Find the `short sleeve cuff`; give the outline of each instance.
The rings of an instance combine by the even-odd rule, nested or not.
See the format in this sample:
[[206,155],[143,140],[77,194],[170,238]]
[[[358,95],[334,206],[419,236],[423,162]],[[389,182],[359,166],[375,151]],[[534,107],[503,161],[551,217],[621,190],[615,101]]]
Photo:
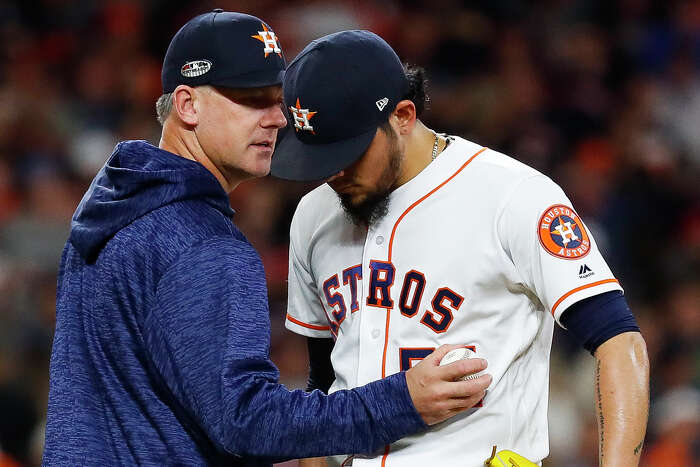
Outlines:
[[307,323],[294,317],[287,313],[285,324],[285,327],[293,332],[307,337],[324,338],[328,338],[333,337],[331,331],[329,324],[322,325],[311,323]]
[[603,280],[583,285],[571,290],[560,297],[554,304],[551,309],[552,314],[559,325],[563,327],[560,318],[563,312],[571,305],[581,300],[606,292],[617,290],[624,291],[616,278]]

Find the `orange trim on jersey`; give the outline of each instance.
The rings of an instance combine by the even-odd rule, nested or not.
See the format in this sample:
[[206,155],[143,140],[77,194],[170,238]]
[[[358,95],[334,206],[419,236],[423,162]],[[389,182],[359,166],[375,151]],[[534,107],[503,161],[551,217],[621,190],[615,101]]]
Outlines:
[[452,175],[435,188],[408,207],[398,219],[393,227],[389,243],[388,256],[388,262],[391,262],[393,243],[397,227],[402,220],[411,210],[430,196],[449,182],[456,176],[477,156],[486,150],[488,148],[484,147],[472,156]]
[[303,327],[315,330],[328,331],[330,331],[330,326],[322,326],[314,325],[306,323],[303,322],[294,318],[288,314],[286,316],[287,320],[288,320],[294,323]]
[[386,355],[388,343],[388,337],[390,321],[390,315],[391,317],[390,309],[386,309],[385,334],[385,340],[383,352],[382,373],[382,378],[386,377],[385,367],[386,369]]
[[390,447],[390,445],[386,445],[385,448],[381,463],[381,467],[385,467],[386,463],[386,459],[389,453]]
[[553,306],[551,312],[554,317],[556,308],[567,298],[573,294],[579,291],[589,288],[608,283],[619,283],[619,281],[615,279],[607,279],[603,280],[575,288],[565,294],[559,299],[556,302]]
[[[390,238],[388,252],[388,258],[387,262],[391,262],[393,243],[398,225],[402,220],[411,210],[430,196],[448,183],[454,178],[477,156],[486,150],[487,148],[483,147],[469,158],[457,171],[425,195],[412,204],[403,212],[394,225]],[[390,311],[388,308],[386,312],[387,316],[386,321],[385,340],[382,360],[382,378],[385,378],[386,356],[388,342],[390,315]],[[388,454],[388,447],[385,455]]]

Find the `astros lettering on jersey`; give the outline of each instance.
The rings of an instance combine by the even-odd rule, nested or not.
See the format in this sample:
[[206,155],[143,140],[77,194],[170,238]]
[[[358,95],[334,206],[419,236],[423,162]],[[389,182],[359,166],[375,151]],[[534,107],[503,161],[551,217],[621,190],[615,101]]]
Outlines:
[[388,215],[370,228],[354,225],[346,216],[335,193],[326,183],[302,198],[293,219],[290,236],[289,301],[286,325],[292,331],[311,337],[334,337],[336,341],[331,357],[336,377],[330,391],[356,387],[408,368],[445,343],[470,345],[488,362],[493,381],[481,405],[436,426],[425,433],[400,440],[373,456],[354,459],[353,466],[416,466],[481,467],[495,444],[538,462],[548,455],[547,412],[550,350],[554,323],[571,304],[591,296],[621,288],[597,249],[594,239],[561,189],[546,176],[509,157],[457,137],[445,151],[414,178],[391,193]]

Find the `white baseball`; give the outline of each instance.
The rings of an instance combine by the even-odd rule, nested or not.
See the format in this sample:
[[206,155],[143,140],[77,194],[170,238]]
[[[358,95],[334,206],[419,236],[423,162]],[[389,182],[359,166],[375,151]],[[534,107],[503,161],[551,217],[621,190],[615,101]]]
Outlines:
[[[476,358],[477,356],[476,352],[466,347],[455,349],[447,353],[441,360],[439,365],[441,366],[449,364],[463,359]],[[478,373],[462,377],[462,380],[475,379],[483,373],[478,371]]]

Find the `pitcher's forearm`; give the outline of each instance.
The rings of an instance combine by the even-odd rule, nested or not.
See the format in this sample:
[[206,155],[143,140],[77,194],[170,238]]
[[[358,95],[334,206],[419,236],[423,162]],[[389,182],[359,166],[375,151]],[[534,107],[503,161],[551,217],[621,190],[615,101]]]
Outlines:
[[596,412],[598,424],[600,467],[625,466],[638,466],[647,427],[649,396],[649,366],[645,343],[640,333],[632,332],[619,334],[604,343],[595,351],[596,363],[595,381],[596,403]]

